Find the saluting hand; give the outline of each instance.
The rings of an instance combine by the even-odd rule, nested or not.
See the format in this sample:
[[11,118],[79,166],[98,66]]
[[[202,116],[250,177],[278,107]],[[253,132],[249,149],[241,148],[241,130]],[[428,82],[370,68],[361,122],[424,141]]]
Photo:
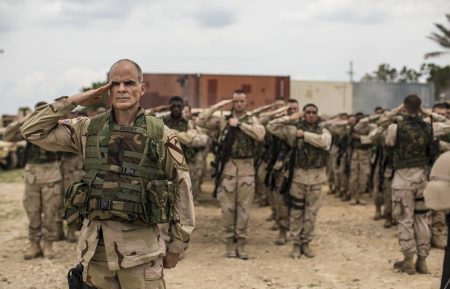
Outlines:
[[299,112],[296,112],[291,115],[290,114],[290,118],[289,116],[290,120],[294,121],[299,119],[303,117],[303,115],[304,115],[302,111],[297,111]]
[[107,84],[96,89],[92,89],[84,92],[79,93],[75,95],[68,97],[68,101],[75,105],[87,106],[96,102],[100,100],[101,98],[101,94],[107,92],[112,85],[111,81]]
[[225,99],[227,100],[223,100],[219,102],[214,106],[217,108],[221,108],[233,102],[233,99]]

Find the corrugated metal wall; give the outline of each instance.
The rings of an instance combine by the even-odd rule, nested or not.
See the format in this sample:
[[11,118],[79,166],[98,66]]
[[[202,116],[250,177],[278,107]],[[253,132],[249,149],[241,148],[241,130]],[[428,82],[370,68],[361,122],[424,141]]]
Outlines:
[[427,107],[431,107],[434,102],[434,84],[407,83],[403,84],[385,83],[353,83],[353,112],[358,112],[360,111],[367,114],[372,112],[375,107],[380,106],[384,108],[391,109],[401,104],[406,96],[410,94],[416,94],[422,98],[422,106]]

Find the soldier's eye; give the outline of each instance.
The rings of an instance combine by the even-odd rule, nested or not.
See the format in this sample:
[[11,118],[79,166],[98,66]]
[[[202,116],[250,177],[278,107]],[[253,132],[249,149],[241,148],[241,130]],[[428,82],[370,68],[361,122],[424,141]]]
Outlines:
[[112,86],[118,86],[120,83],[116,81],[112,81],[111,84],[112,82]]

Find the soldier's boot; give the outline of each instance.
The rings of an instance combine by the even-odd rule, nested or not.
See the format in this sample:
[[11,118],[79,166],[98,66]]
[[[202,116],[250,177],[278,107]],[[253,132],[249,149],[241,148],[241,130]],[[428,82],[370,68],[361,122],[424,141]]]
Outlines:
[[275,220],[275,214],[273,210],[272,210],[270,215],[264,220],[267,221],[267,222]]
[[281,245],[285,245],[287,241],[287,230],[283,228],[280,228],[279,232],[279,236],[278,237],[275,241],[275,244],[281,246]]
[[236,248],[236,244],[234,240],[234,238],[227,238],[226,243],[226,251],[225,256],[228,258],[235,258],[237,257]]
[[391,228],[393,224],[391,215],[390,214],[386,214],[386,218],[384,224],[384,228]]
[[71,229],[68,229],[67,236],[67,241],[71,243],[75,243],[77,240],[75,233],[75,231]]
[[278,231],[280,228],[278,224],[276,223],[275,222],[271,228],[272,231]]
[[345,192],[341,197],[341,200],[344,201],[349,201],[351,200],[351,196],[347,193],[349,192]]
[[53,249],[53,243],[52,241],[44,240],[43,248],[42,249],[44,257],[46,257],[48,259],[53,259],[55,257],[55,253]]
[[432,235],[431,242],[431,246],[435,248],[444,250],[447,245],[447,240],[446,235]]
[[31,242],[29,247],[27,249],[23,256],[24,260],[28,260],[42,256],[42,250],[39,244],[39,242]]
[[314,258],[315,256],[315,254],[311,248],[308,243],[304,243],[301,248],[302,254],[309,258]]
[[410,275],[415,274],[416,271],[415,268],[413,260],[414,255],[405,255],[404,258],[404,260],[402,261],[395,262],[393,268],[401,272],[404,272]]
[[362,206],[366,205],[366,202],[360,199],[358,199],[357,202],[358,205],[364,205]]
[[297,244],[294,244],[290,253],[289,256],[294,259],[300,259],[302,254],[301,246]]
[[353,198],[352,197],[349,204],[353,206],[358,204],[358,200],[357,200]]
[[380,220],[381,218],[381,207],[380,205],[376,205],[376,210],[374,218],[374,220]]
[[63,225],[62,221],[58,221],[56,224],[57,235],[57,239],[55,240],[60,241],[65,240],[65,236],[64,232]]
[[421,274],[428,274],[430,273],[428,269],[428,267],[426,263],[426,257],[424,257],[418,256],[415,266],[416,271]]
[[246,243],[246,239],[240,238],[237,241],[237,254],[239,259],[245,260],[249,259],[249,257],[245,247]]

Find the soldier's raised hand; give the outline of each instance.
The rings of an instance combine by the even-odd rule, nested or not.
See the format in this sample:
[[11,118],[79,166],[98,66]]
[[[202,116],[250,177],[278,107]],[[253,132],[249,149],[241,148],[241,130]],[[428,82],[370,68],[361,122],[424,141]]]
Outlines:
[[107,92],[112,85],[111,81],[105,85],[98,88],[79,93],[72,96],[68,97],[68,101],[75,105],[87,106],[94,103],[99,101],[101,98],[101,94]]
[[233,102],[233,99],[225,99],[227,100],[223,100],[219,102],[216,104],[215,105],[216,108],[220,108],[225,106]]
[[304,113],[301,111],[297,111],[299,112],[296,112],[290,115],[290,120],[294,121],[299,119],[303,117]]

